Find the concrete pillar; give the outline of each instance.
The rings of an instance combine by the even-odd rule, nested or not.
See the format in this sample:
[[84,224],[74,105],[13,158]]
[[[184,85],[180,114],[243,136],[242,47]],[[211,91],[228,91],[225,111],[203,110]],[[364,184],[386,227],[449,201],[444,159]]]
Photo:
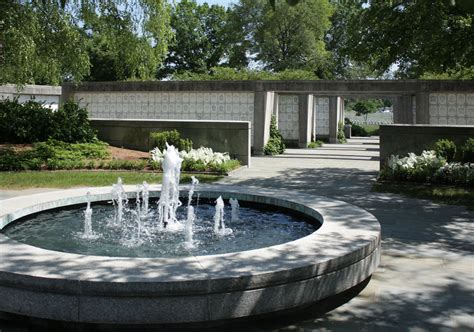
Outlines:
[[329,142],[332,143],[337,143],[338,120],[338,97],[329,97]]
[[418,92],[416,95],[416,124],[428,124],[430,123],[429,114],[429,93],[425,92]]
[[274,104],[274,99],[275,93],[267,91],[255,91],[254,104],[254,154],[259,155],[263,155],[264,147],[268,141],[270,132],[270,128],[271,116],[273,112]]
[[299,95],[299,108],[298,106],[299,112],[299,137],[298,146],[301,148],[305,148],[311,140],[311,136],[313,119],[314,99],[313,95],[303,94],[305,95]]
[[272,113],[275,117],[277,125],[278,127],[279,119],[279,94],[275,93],[273,95],[273,109]]
[[412,95],[401,95],[396,98],[393,105],[394,119],[394,124],[413,124],[413,104]]

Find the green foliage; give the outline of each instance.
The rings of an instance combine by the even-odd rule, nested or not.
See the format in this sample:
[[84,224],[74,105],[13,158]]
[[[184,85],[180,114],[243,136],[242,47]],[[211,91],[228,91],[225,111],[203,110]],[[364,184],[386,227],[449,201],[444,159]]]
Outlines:
[[88,119],[88,114],[86,109],[79,106],[76,102],[68,101],[55,112],[53,114],[53,127],[51,128],[49,137],[58,140],[71,143],[82,142],[93,142],[96,138],[95,130],[93,130]]
[[355,137],[368,137],[369,135],[366,129],[365,128],[361,126],[356,124],[352,124],[351,127],[351,135]]
[[79,81],[88,75],[90,66],[89,58],[86,51],[86,41],[71,15],[59,7],[57,2],[51,1],[8,1],[0,5],[0,22],[4,21],[4,27],[2,37],[5,46],[4,51],[2,67],[0,71],[0,83],[31,84],[47,84],[58,85],[65,81]]
[[142,170],[147,166],[148,162],[145,160],[127,160],[113,159],[106,164],[102,166],[103,169],[118,170]]
[[22,153],[16,153],[13,149],[9,148],[4,148],[0,150],[0,171],[5,171],[28,170],[40,170],[44,161],[40,158],[30,151],[26,151]]
[[352,107],[352,108],[356,113],[357,116],[364,116],[365,121],[367,124],[367,119],[369,114],[374,113],[376,112],[378,107],[381,106],[381,102],[378,100],[367,99],[365,100],[358,100]]
[[[94,171],[83,171],[79,172],[61,171],[55,172],[0,172],[0,188],[14,189],[35,188],[33,187],[46,188],[57,188],[103,186],[110,186],[110,184],[116,182],[118,177],[121,177],[126,184],[132,184],[141,183],[146,180],[149,183],[160,183],[163,175],[152,172],[132,172],[102,171],[98,172]],[[205,174],[194,175],[199,179],[200,183],[207,183],[217,181],[222,176]],[[181,174],[181,183],[187,183],[191,182],[191,176],[188,174]]]
[[237,4],[233,6],[231,18],[234,22],[235,34],[251,48],[244,53],[255,54],[256,60],[261,62],[268,69],[276,72],[288,69],[304,69],[318,73],[323,72],[329,55],[325,49],[324,38],[325,32],[329,26],[330,22],[329,18],[332,13],[331,7],[328,0],[311,0],[301,1],[293,7],[282,1],[276,3],[275,10],[267,0],[242,0]]
[[117,1],[105,0],[100,2],[84,1],[77,14],[84,24],[82,31],[87,39],[87,47],[91,65],[91,71],[87,79],[93,81],[118,80],[149,80],[154,78],[166,55],[168,44],[172,36],[170,25],[170,7],[166,1],[142,1],[138,0],[128,1]]
[[173,75],[173,80],[196,80],[200,81],[215,80],[315,80],[319,79],[315,73],[307,70],[295,70],[289,69],[279,72],[274,72],[246,69],[241,69],[239,70],[227,67],[212,67],[210,73],[196,73],[187,71]]
[[319,140],[315,140],[317,141],[310,142],[307,147],[310,148],[314,149],[315,148],[321,147],[323,145],[323,141]]
[[108,145],[102,142],[72,144],[54,140],[49,140],[45,142],[35,143],[32,149],[28,149],[20,151],[15,151],[10,148],[0,150],[0,171],[27,170],[39,170],[44,168],[53,170],[64,169],[96,168],[90,166],[90,162],[85,161],[89,159],[101,159],[106,158],[110,155],[107,149]]
[[338,143],[346,143],[347,141],[347,140],[344,133],[344,124],[343,122],[339,122],[338,125],[337,139]]
[[389,193],[393,193],[419,199],[427,199],[447,204],[466,205],[470,210],[474,210],[474,190],[465,187],[442,185],[429,185],[409,183],[379,183],[374,184],[372,190],[376,192]]
[[264,148],[264,153],[267,155],[275,155],[284,153],[285,149],[285,144],[283,143],[283,139],[277,127],[276,118],[276,117],[272,115],[271,119],[270,130],[270,137],[267,143]]
[[175,146],[179,151],[184,150],[188,152],[192,149],[193,144],[190,139],[182,139],[179,132],[175,128],[175,130],[159,132],[150,132],[150,142],[152,147],[157,147],[162,151],[166,148],[166,144]]
[[91,127],[88,119],[87,110],[78,106],[78,104],[71,102],[66,103],[54,112],[41,104],[31,100],[21,105],[17,100],[8,100],[0,101],[0,142],[19,143],[29,143],[48,140],[46,139],[51,138],[71,143],[80,142],[92,142],[96,139],[95,132]]
[[446,139],[439,139],[435,144],[435,151],[437,155],[445,159],[449,162],[453,161],[455,159],[456,153],[457,148],[455,143],[453,141]]
[[67,159],[106,159],[110,154],[107,149],[108,148],[108,144],[104,142],[98,141],[91,143],[80,143],[72,144],[61,141],[51,139],[45,142],[34,143],[34,147],[39,157],[46,159],[48,158]]
[[166,0],[100,0],[69,1],[64,7],[59,1],[8,1],[0,2],[0,22],[4,22],[2,41],[5,45],[2,68],[0,72],[0,83],[30,84],[45,84],[60,85],[63,81],[102,80],[152,79],[166,56],[168,43],[172,36],[170,25],[170,6]]
[[401,1],[395,4],[390,1],[371,1],[368,7],[364,1],[355,2],[355,7],[347,19],[348,23],[345,27],[346,34],[344,39],[340,40],[340,51],[344,54],[348,54],[352,60],[367,63],[371,69],[376,70],[380,75],[388,71],[394,63],[398,66],[396,76],[404,78],[418,78],[425,73],[438,74],[447,74],[467,71],[463,78],[472,78],[474,63],[474,48],[472,42],[472,31],[474,15],[454,5],[454,1],[436,0],[432,1]]
[[469,138],[465,143],[462,148],[462,161],[466,163],[468,162],[473,163],[474,163],[474,138]]
[[50,130],[54,124],[53,119],[54,115],[51,109],[45,108],[39,103],[31,100],[21,105],[16,99],[12,100],[7,99],[0,102],[0,142],[21,143],[29,143],[47,139],[50,133]]
[[235,159],[232,159],[219,164],[211,164],[210,170],[221,174],[226,174],[235,169],[236,169],[241,166],[240,161],[239,161]]
[[[474,163],[447,162],[442,156],[438,155],[436,151],[423,151],[421,155],[417,155],[410,153],[405,157],[401,158],[398,156],[391,156],[388,161],[386,166],[380,171],[379,178],[382,180],[409,182],[453,184],[465,185],[469,186],[474,185]],[[443,143],[438,145],[442,148],[447,148],[442,152],[452,153],[452,145],[446,139]]]
[[217,5],[210,6],[206,3],[199,5],[194,1],[184,0],[176,4],[173,8],[171,14],[171,27],[174,32],[174,37],[169,46],[169,52],[164,64],[164,68],[160,72],[160,76],[165,76],[174,73],[181,73],[185,71],[189,71],[193,73],[208,73],[212,67],[219,65],[222,62],[229,47],[227,41],[226,34],[227,14],[225,7]]
[[379,135],[379,126],[377,125],[360,125],[352,123],[351,126],[351,135],[355,137],[364,137],[375,136]]

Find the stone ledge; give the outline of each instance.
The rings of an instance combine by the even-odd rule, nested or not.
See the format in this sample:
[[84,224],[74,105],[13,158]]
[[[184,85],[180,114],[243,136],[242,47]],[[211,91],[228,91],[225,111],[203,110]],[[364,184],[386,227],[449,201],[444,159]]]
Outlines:
[[[0,299],[0,311],[51,319],[81,322],[128,324],[162,324],[228,319],[271,312],[300,306],[342,292],[370,276],[378,264],[380,253],[380,226],[375,218],[366,211],[343,202],[317,196],[299,195],[290,199],[286,192],[268,189],[254,190],[233,186],[218,186],[204,185],[199,188],[202,197],[231,196],[243,200],[272,204],[295,209],[321,221],[323,226],[317,231],[300,239],[272,247],[227,254],[178,258],[133,258],[90,256],[51,251],[19,243],[0,234],[0,287],[4,296]],[[0,223],[1,227],[23,216],[40,210],[85,203],[85,192],[91,191],[93,201],[110,199],[110,187],[90,189],[76,189],[46,193],[4,200],[0,210]],[[161,186],[152,186],[152,196],[157,196]],[[126,185],[126,190],[131,196],[136,187]],[[58,310],[63,305],[65,310]]]

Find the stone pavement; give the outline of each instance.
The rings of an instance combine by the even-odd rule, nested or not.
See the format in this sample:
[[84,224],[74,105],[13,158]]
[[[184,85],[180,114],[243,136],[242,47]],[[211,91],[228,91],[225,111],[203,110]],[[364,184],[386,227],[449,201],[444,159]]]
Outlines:
[[343,330],[352,331],[425,331],[474,331],[474,212],[459,206],[437,204],[427,200],[412,199],[393,194],[371,193],[371,187],[376,178],[379,166],[378,155],[378,138],[353,138],[346,145],[327,144],[317,149],[287,149],[284,155],[273,157],[252,157],[252,168],[240,170],[220,182],[225,183],[259,187],[275,187],[288,190],[288,196],[303,192],[327,196],[345,201],[366,209],[379,219],[382,229],[382,256],[379,268],[363,291],[347,303],[325,314],[297,316],[278,322],[273,319],[250,324],[245,328],[250,331],[272,330],[323,331]]
[[[406,198],[399,195],[370,192],[378,171],[378,140],[374,138],[354,138],[344,145],[327,144],[317,149],[288,149],[284,155],[273,157],[253,157],[251,169],[242,169],[223,179],[222,183],[259,187],[274,187],[288,191],[288,196],[303,192],[323,195],[342,200],[366,209],[378,218],[382,227],[382,257],[380,266],[367,285],[358,295],[335,309],[324,314],[319,314],[322,310],[316,307],[289,316],[266,319],[236,326],[235,330],[258,331],[451,331],[474,331],[474,212],[461,207],[439,204],[424,200]],[[19,194],[23,192],[0,191],[0,198]],[[0,331],[5,329],[0,322]]]

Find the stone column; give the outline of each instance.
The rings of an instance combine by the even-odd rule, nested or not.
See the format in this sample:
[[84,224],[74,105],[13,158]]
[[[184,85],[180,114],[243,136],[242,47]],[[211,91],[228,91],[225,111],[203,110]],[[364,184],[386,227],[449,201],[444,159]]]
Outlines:
[[329,142],[332,143],[337,143],[338,120],[338,97],[329,97]]
[[394,124],[413,124],[413,104],[412,95],[401,95],[396,98],[393,105],[394,119]]
[[428,124],[430,123],[429,114],[429,93],[425,92],[418,92],[416,95],[416,124]]
[[274,104],[274,99],[275,93],[267,91],[255,91],[254,104],[254,141],[253,146],[255,155],[263,155],[264,147],[268,141],[270,132],[270,128],[271,116],[273,112]]
[[299,112],[299,137],[298,146],[301,148],[305,148],[311,140],[312,127],[313,119],[314,100],[313,95],[309,94],[305,94],[303,95],[299,95],[299,108],[298,106]]
[[275,117],[277,125],[278,127],[279,119],[279,94],[275,93],[273,95],[273,108],[272,113]]

